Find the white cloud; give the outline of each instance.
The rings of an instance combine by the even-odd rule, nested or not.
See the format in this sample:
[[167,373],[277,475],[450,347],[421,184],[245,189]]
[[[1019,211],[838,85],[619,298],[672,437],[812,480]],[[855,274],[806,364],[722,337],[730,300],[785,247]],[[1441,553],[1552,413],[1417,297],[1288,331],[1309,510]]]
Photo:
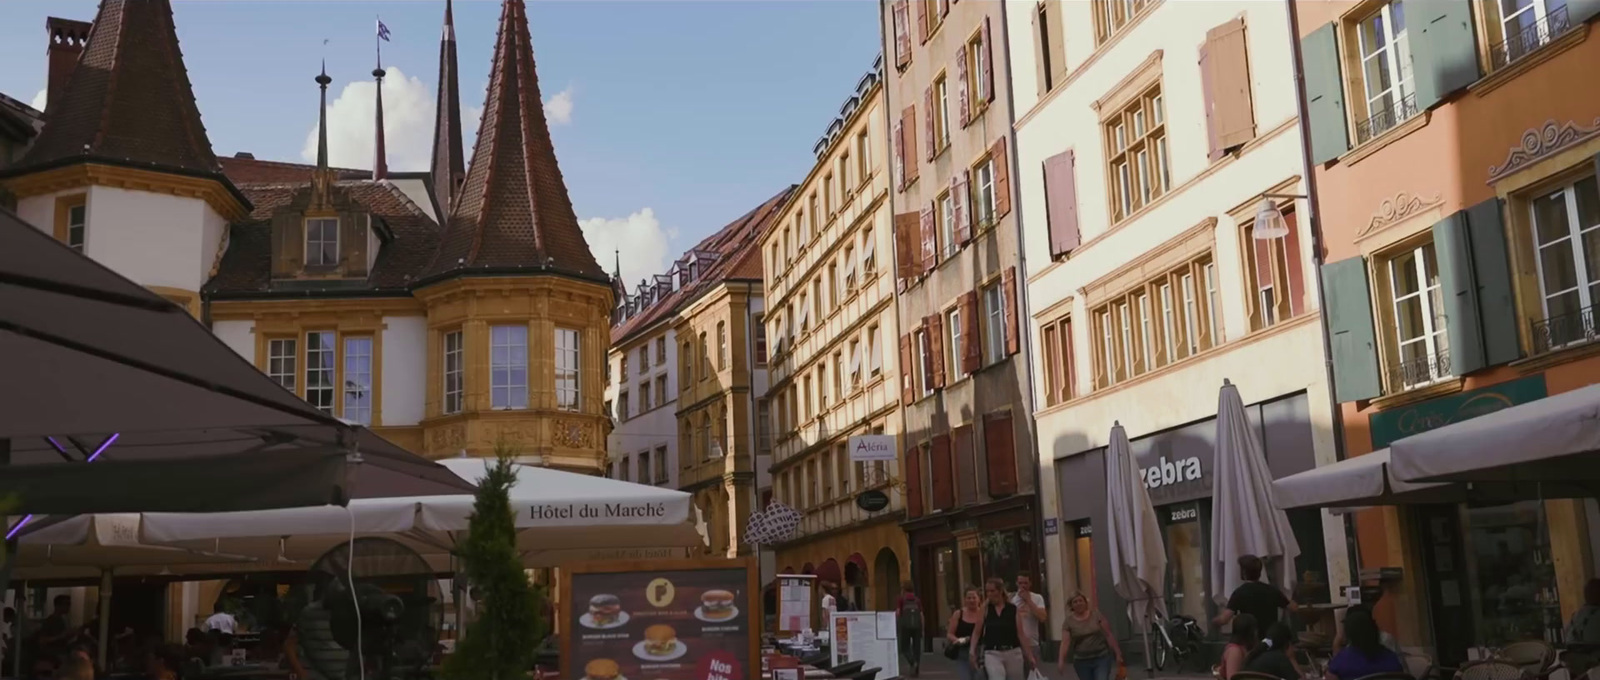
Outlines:
[[41,111],[46,107],[48,89],[41,89],[33,98],[30,103],[33,108]]
[[631,292],[643,278],[666,272],[672,260],[669,243],[677,234],[676,230],[663,228],[651,208],[646,207],[624,218],[592,218],[579,221],[588,245],[603,268],[610,272],[615,268],[615,259],[620,249],[622,278]]
[[544,109],[547,119],[551,125],[565,125],[571,123],[574,103],[573,98],[573,88],[569,87],[556,94],[544,103]]

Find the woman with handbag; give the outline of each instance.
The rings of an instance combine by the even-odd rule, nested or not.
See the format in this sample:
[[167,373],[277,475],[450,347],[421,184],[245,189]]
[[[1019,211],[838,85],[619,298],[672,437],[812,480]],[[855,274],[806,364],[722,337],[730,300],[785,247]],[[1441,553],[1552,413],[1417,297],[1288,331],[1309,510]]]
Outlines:
[[970,660],[970,649],[971,637],[977,625],[982,619],[982,600],[976,587],[967,587],[964,592],[962,607],[952,613],[947,627],[946,644],[944,651],[946,657],[957,662],[956,670],[960,680],[977,680],[974,666]]
[[1109,623],[1102,614],[1092,607],[1083,593],[1074,593],[1068,600],[1069,612],[1063,625],[1062,638],[1058,660],[1058,669],[1064,678],[1069,650],[1072,656],[1072,664],[1078,680],[1112,680],[1114,671],[1118,679],[1124,676],[1124,659],[1115,635],[1110,630]]
[[1022,615],[1008,599],[1004,582],[998,578],[990,578],[985,585],[987,601],[983,608],[983,616],[975,628],[970,646],[971,664],[975,669],[980,665],[989,680],[1023,680],[1025,671],[1024,662],[1038,665],[1026,635]]

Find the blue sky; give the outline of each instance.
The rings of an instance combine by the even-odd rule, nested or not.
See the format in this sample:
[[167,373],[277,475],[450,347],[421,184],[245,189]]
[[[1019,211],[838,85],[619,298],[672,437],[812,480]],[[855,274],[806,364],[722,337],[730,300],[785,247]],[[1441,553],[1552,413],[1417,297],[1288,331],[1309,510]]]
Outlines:
[[[527,6],[540,78],[562,171],[596,257],[610,269],[613,247],[624,248],[624,277],[632,283],[789,184],[801,180],[815,159],[809,151],[880,50],[877,2],[871,0],[533,1]],[[210,139],[219,156],[247,150],[262,159],[304,161],[316,119],[316,71],[324,55],[335,84],[329,89],[334,163],[369,168],[374,16],[381,15],[393,38],[384,45],[386,126],[391,170],[423,169],[431,125],[443,0],[314,2],[253,0],[173,0],[180,42]],[[0,13],[0,92],[29,102],[45,87],[46,16],[91,20],[97,4],[94,0],[4,0]],[[456,0],[455,11],[464,116],[476,128],[499,16],[500,0]]]

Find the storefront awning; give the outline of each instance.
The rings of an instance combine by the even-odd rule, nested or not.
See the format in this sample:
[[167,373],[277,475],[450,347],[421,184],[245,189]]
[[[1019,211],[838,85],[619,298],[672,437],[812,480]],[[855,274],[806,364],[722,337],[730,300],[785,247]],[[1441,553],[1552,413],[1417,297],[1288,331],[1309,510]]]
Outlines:
[[1543,497],[1578,497],[1600,494],[1600,385],[1594,385],[1512,407],[1399,440],[1391,446],[1391,471],[1396,478],[1412,482],[1462,482],[1537,485]]
[[1450,495],[1459,491],[1448,484],[1432,483],[1411,483],[1396,479],[1390,470],[1390,449],[1380,450],[1278,479],[1273,482],[1274,501],[1280,509],[1316,507],[1352,507],[1444,502],[1456,500]]

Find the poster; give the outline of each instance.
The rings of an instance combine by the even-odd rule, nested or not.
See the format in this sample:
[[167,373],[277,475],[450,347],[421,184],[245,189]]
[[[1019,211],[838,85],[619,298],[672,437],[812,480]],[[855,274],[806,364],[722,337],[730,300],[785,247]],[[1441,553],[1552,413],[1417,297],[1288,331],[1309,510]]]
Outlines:
[[808,629],[813,629],[811,618],[813,595],[813,586],[817,577],[813,575],[786,575],[779,575],[779,596],[778,631],[795,633]]
[[760,660],[755,654],[760,603],[755,599],[755,564],[749,560],[710,559],[605,563],[570,568],[563,582],[563,617],[564,629],[563,678],[567,680],[744,680]]
[[831,666],[836,666],[854,661],[862,661],[865,668],[880,668],[879,677],[899,677],[898,627],[881,625],[885,615],[893,621],[894,612],[839,612],[832,615],[829,630],[833,637]]

